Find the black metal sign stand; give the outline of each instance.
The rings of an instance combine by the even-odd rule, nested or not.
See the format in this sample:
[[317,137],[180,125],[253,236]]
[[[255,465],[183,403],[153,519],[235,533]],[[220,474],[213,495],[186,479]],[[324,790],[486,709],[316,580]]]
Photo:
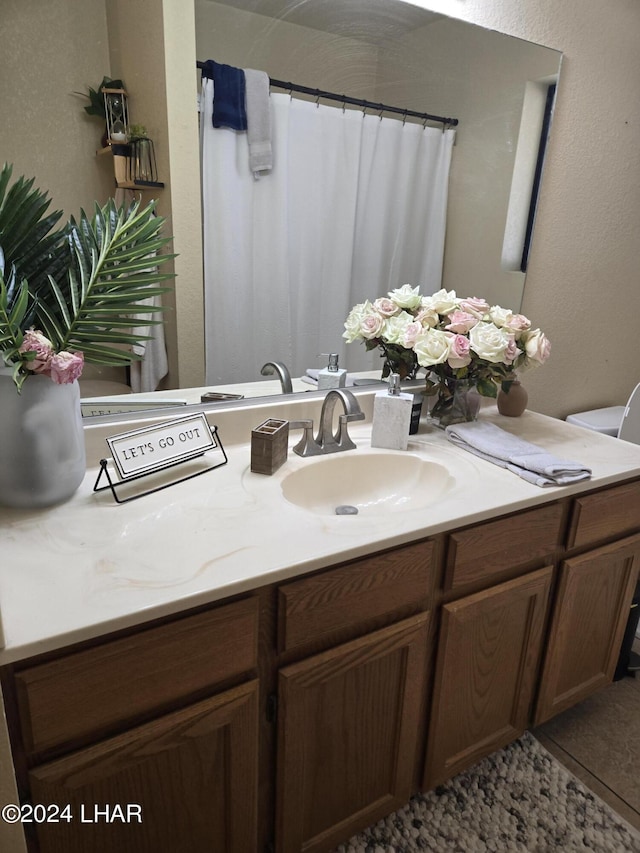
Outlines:
[[[198,452],[190,456],[168,464],[156,471],[132,475],[114,481],[109,471],[109,460],[102,458],[100,462],[100,470],[92,491],[97,492],[110,490],[116,503],[123,504],[196,477],[222,466],[228,462],[226,453],[217,433],[217,427],[211,427],[216,440],[216,451],[219,450],[222,455],[222,461],[218,461],[205,468],[181,476],[166,483],[149,488],[124,498],[118,494],[117,489],[124,487],[135,481],[151,477],[162,472],[182,465],[204,456],[207,451]],[[102,479],[107,481],[106,485],[99,486]]]

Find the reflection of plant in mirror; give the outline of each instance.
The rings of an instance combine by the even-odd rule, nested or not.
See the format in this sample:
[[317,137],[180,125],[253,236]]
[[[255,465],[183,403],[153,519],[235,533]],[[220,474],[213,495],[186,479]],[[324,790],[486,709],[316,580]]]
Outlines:
[[147,138],[147,130],[145,126],[141,124],[129,124],[129,133],[130,139],[143,138]]
[[112,79],[105,75],[102,81],[96,89],[90,87],[87,94],[80,92],[73,93],[88,99],[90,101],[89,105],[83,108],[87,114],[100,117],[106,121],[106,115],[104,97],[102,92],[102,88],[124,89],[123,81],[119,79]]
[[[161,274],[156,267],[175,256],[156,253],[170,241],[159,236],[165,220],[155,215],[155,203],[151,202],[143,210],[137,201],[128,208],[117,208],[112,199],[101,209],[97,204],[92,219],[81,210],[78,223],[73,217],[62,230],[52,230],[62,215],[60,211],[45,215],[50,202],[46,194],[33,187],[34,180],[21,177],[7,190],[13,168],[5,164],[0,175],[0,349],[4,362],[13,367],[13,378],[19,390],[29,374],[43,373],[59,383],[71,382],[79,375],[84,361],[102,365],[124,366],[141,358],[132,351],[132,346],[153,336],[131,334],[132,315],[157,313],[164,309],[144,302],[169,290],[157,282],[172,278],[174,274]],[[135,327],[160,324],[163,319],[135,317]]]

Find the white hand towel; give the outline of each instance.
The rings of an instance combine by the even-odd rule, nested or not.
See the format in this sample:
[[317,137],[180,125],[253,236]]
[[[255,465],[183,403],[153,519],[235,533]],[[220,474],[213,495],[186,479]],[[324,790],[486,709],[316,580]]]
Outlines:
[[265,72],[252,69],[244,69],[245,77],[245,95],[247,119],[247,134],[249,149],[249,167],[257,179],[260,172],[271,170],[273,164],[271,138],[271,124],[269,94],[269,77]]
[[590,469],[579,463],[569,460],[560,459],[534,444],[519,438],[490,423],[479,421],[470,423],[455,424],[446,428],[447,437],[454,444],[486,460],[512,471],[529,482],[542,487],[554,485],[568,485],[590,477],[592,473]]

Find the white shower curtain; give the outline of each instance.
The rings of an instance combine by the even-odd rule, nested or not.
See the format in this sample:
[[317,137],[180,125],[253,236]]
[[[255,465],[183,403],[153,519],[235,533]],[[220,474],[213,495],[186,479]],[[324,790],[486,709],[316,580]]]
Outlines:
[[381,368],[380,358],[355,344],[346,346],[342,338],[344,320],[354,303],[375,298],[404,283],[420,284],[425,294],[439,289],[442,273],[448,178],[454,132],[430,128],[291,98],[288,94],[271,94],[273,169],[256,180],[249,170],[247,134],[212,126],[213,81],[203,79],[201,109],[201,139],[204,227],[206,382],[212,385],[256,380],[265,361],[284,361],[294,376],[325,365],[320,353],[339,352],[341,364],[351,370]]

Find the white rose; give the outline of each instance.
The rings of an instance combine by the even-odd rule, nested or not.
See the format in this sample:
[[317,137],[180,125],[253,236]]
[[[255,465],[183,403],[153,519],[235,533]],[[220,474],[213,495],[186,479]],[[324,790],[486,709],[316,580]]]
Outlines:
[[491,306],[489,313],[489,318],[499,329],[509,324],[513,316],[512,310],[502,308],[499,306]]
[[457,309],[459,304],[455,291],[448,291],[442,289],[423,300],[423,306],[432,309],[441,315],[446,315]]
[[388,343],[404,345],[405,332],[408,326],[413,320],[413,316],[404,310],[400,313],[387,319],[386,320],[382,331],[382,335]]
[[521,339],[520,343],[524,345],[526,355],[529,360],[541,364],[545,362],[550,355],[551,345],[549,341],[539,328],[530,332],[524,333]]
[[451,344],[450,335],[442,331],[433,329],[427,329],[417,336],[414,348],[419,365],[426,367],[443,363],[448,360]]
[[423,298],[421,307],[415,316],[415,320],[420,323],[424,327],[429,327],[434,328],[440,320],[439,313],[432,308],[424,305],[424,300]]
[[360,324],[363,316],[371,308],[371,304],[368,302],[358,304],[352,308],[344,324],[345,330],[342,336],[349,344],[361,338]]
[[376,311],[370,303],[367,303],[360,321],[359,330],[360,335],[366,339],[371,339],[379,337],[385,324],[385,318]]
[[401,308],[410,310],[419,306],[422,298],[419,293],[419,287],[414,288],[409,284],[405,284],[401,287],[389,292],[388,295],[395,304]]
[[512,336],[492,323],[484,322],[480,322],[470,330],[469,335],[471,349],[481,358],[492,363],[499,363],[505,361],[505,356]]

